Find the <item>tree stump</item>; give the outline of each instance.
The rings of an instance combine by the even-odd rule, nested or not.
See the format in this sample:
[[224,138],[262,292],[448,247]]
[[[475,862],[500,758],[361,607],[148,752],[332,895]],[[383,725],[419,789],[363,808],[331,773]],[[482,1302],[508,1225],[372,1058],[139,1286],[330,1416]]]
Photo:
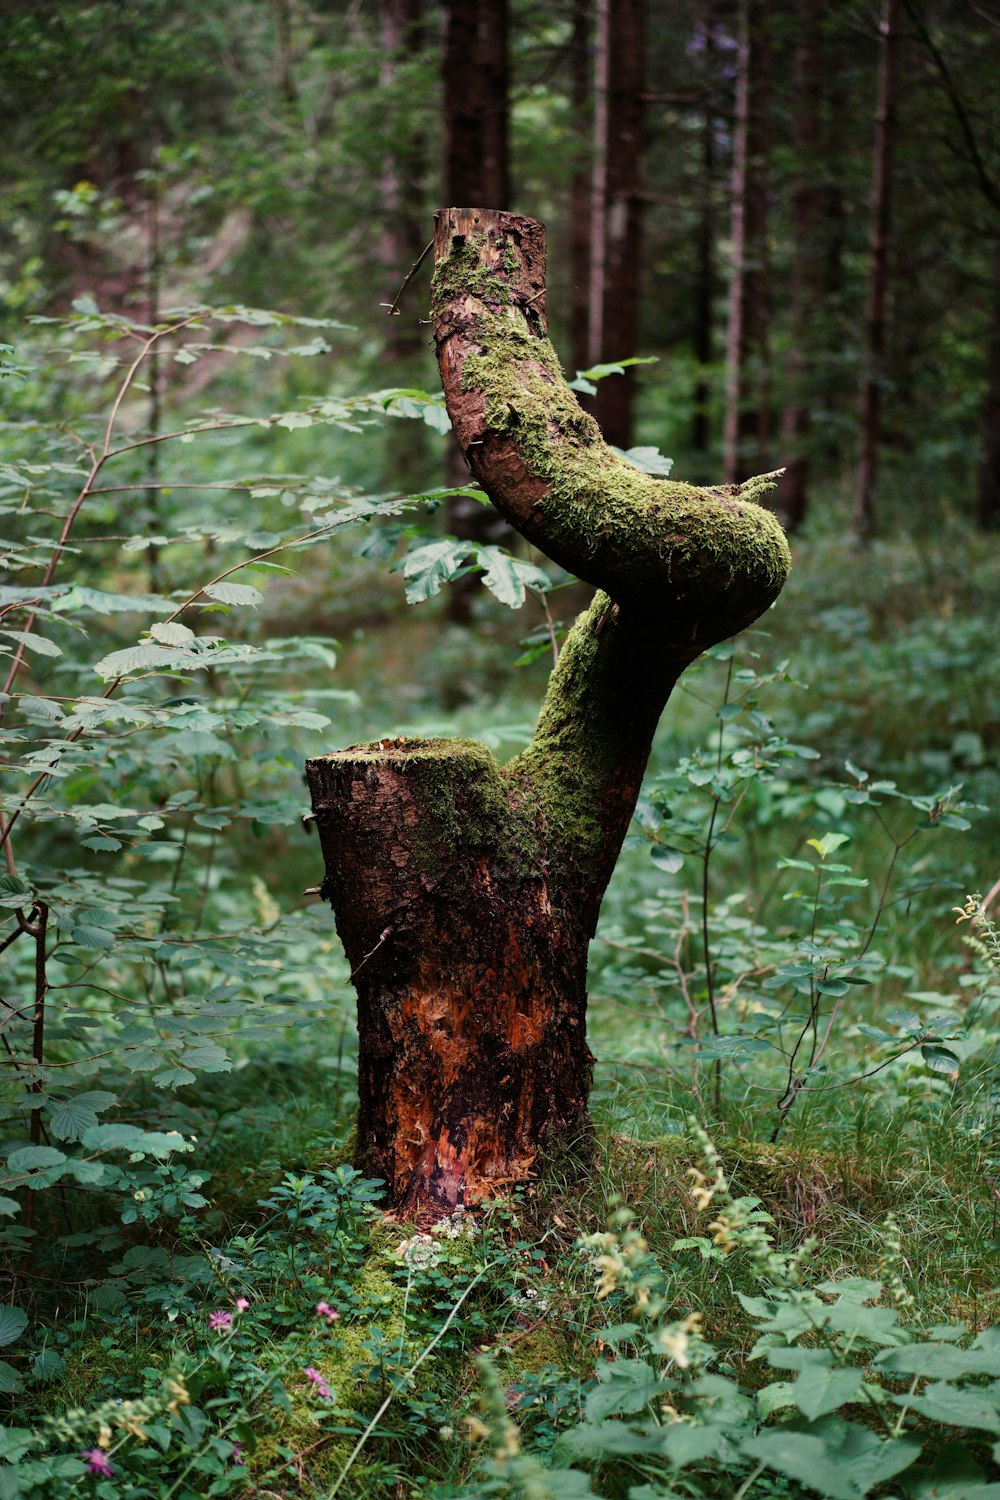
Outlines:
[[470,467],[504,517],[546,554],[599,589],[563,645],[530,747],[503,767],[476,740],[381,741],[310,760],[307,775],[326,868],[323,892],[330,897],[358,996],[360,1071],[359,1143],[365,1167],[383,1177],[394,1206],[453,1205],[489,1195],[531,1175],[548,1144],[584,1130],[592,1063],[585,1036],[587,949],[633,811],[657,723],[674,681],[695,655],[749,623],[776,598],[788,569],[787,545],[774,517],[755,502],[767,483],[707,490],[648,476],[609,449],[566,385],[544,327],[544,231],[538,222],[504,212],[452,209],[438,215],[434,296],[435,333],[449,414]]

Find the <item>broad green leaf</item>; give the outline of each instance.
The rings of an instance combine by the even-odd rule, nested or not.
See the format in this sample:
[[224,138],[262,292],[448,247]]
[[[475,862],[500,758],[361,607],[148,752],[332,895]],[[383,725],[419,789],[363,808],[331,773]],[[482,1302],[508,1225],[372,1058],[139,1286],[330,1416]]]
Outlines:
[[81,1141],[85,1149],[98,1151],[123,1150],[142,1155],[153,1155],[162,1159],[177,1151],[189,1152],[193,1147],[178,1133],[147,1132],[138,1127],[125,1124],[99,1124],[88,1129]]
[[223,604],[256,607],[263,601],[263,594],[253,586],[234,583],[228,580],[222,580],[205,586],[202,591],[203,594]]
[[27,1314],[19,1307],[9,1304],[0,1304],[0,1347],[5,1347],[17,1341],[27,1326],[28,1322]]
[[[22,1376],[7,1362],[0,1359],[0,1394],[14,1394],[20,1392],[23,1388]],[[13,1495],[19,1495],[24,1492],[19,1489],[9,1492]]]
[[668,873],[676,873],[683,867],[684,857],[680,852],[662,845],[654,845],[651,850],[651,859],[656,866]]
[[596,1422],[613,1415],[627,1414],[631,1415],[644,1411],[655,1398],[671,1388],[671,1382],[662,1380],[648,1361],[633,1359],[622,1359],[599,1364],[596,1371],[598,1383],[587,1395],[585,1408],[588,1421]]
[[188,627],[176,621],[174,622],[156,622],[149,628],[149,634],[151,638],[163,644],[173,646],[184,646],[195,639],[195,633]]
[[756,1402],[761,1419],[766,1421],[779,1410],[783,1410],[795,1405],[795,1383],[788,1381],[777,1381],[769,1384],[756,1392]]
[[957,1073],[960,1066],[960,1060],[955,1053],[944,1047],[933,1045],[924,1045],[921,1049],[921,1054],[924,1062],[933,1071],[949,1075]]
[[499,601],[510,608],[519,608],[524,602],[526,588],[547,589],[549,580],[542,570],[534,565],[512,556],[499,547],[482,545],[476,548],[476,558],[484,570],[484,584]]
[[34,1145],[14,1150],[7,1158],[8,1167],[13,1171],[18,1173],[61,1164],[66,1161],[66,1155],[58,1149],[46,1146]]
[[834,852],[845,844],[850,841],[850,835],[831,832],[826,834],[820,839],[811,838],[806,841],[809,846],[817,850],[821,858],[825,860],[828,854]]
[[920,1413],[932,1421],[969,1429],[982,1429],[1000,1435],[1000,1388],[989,1389],[979,1386],[960,1386],[939,1382],[928,1386],[918,1395],[902,1395],[891,1397],[897,1404]]
[[52,657],[58,657],[63,654],[62,649],[55,643],[33,632],[26,632],[14,629],[2,628],[0,633],[28,649],[42,655]]
[[420,546],[409,553],[397,566],[406,580],[406,598],[409,603],[423,602],[437,594],[445,583],[455,576],[470,555],[471,547],[468,543],[449,538]]
[[796,1405],[808,1419],[813,1420],[836,1410],[857,1396],[863,1383],[863,1371],[857,1367],[837,1368],[812,1367],[803,1370],[794,1383],[794,1397]]
[[910,1438],[884,1440],[872,1431],[828,1415],[805,1427],[790,1423],[764,1431],[742,1443],[741,1450],[746,1456],[764,1463],[830,1500],[861,1500],[879,1485],[914,1462],[921,1450],[920,1441]]
[[661,477],[669,476],[673,467],[673,459],[665,456],[655,446],[640,446],[625,450],[623,456],[640,469],[647,473]]
[[881,1371],[892,1374],[924,1376],[946,1381],[969,1375],[1000,1376],[1000,1350],[957,1348],[953,1345],[934,1342],[922,1342],[879,1352],[874,1361]]

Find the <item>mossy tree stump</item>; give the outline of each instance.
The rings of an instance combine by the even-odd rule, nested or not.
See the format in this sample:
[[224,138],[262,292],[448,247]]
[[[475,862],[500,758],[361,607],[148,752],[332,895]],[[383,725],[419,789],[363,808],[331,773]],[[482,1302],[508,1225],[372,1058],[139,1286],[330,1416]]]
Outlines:
[[599,590],[563,645],[530,747],[503,767],[478,741],[382,741],[311,760],[306,768],[326,869],[325,883],[358,992],[360,1061],[359,1140],[367,1169],[385,1177],[391,1202],[400,1207],[468,1202],[530,1176],[545,1145],[584,1126],[592,1065],[585,1034],[587,953],[604,892],[629,825],[660,713],[679,674],[700,652],[748,625],[774,601],[788,572],[788,549],[779,525],[757,502],[768,483],[704,489],[647,476],[608,447],[567,386],[546,333],[544,231],[539,222],[506,212],[450,209],[437,215],[434,328],[448,411],[470,468],[505,518],[540,550]]

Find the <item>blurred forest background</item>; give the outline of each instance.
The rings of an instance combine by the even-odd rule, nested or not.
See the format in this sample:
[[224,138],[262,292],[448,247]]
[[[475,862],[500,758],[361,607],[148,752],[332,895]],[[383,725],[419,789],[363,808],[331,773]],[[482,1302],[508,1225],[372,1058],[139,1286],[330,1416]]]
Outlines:
[[[693,5],[567,3],[434,6],[411,0],[376,3],[67,4],[4,6],[2,298],[7,329],[24,314],[56,312],[87,292],[104,308],[148,316],[191,296],[337,318],[357,326],[323,366],[327,379],[359,378],[390,360],[420,386],[434,383],[419,280],[391,323],[379,314],[430,237],[432,210],[446,202],[506,207],[542,218],[549,227],[554,336],[570,370],[641,355],[659,362],[602,385],[596,406],[612,442],[653,441],[695,480],[786,466],[779,506],[796,526],[807,517],[816,481],[853,482],[857,526],[873,524],[877,469],[910,518],[953,514],[991,526],[1000,514],[1000,270],[1000,136],[995,87],[1000,19],[990,5],[917,1],[831,7],[814,0]],[[407,452],[387,461],[411,488],[436,474],[431,456]],[[160,378],[189,395],[194,373],[175,368]]]
[[[0,1497],[60,1497],[85,1484],[105,1500],[229,1493],[662,1500],[669,1496],[993,1498],[1000,1473],[996,1284],[999,1191],[1000,683],[996,649],[1000,532],[1000,11],[991,0],[551,0],[214,0],[0,0],[0,304],[3,723],[0,1044],[0,1391],[13,1415],[0,1432]],[[475,734],[503,757],[528,741],[555,648],[588,592],[499,526],[455,460],[426,317],[434,210],[445,205],[511,208],[548,224],[551,331],[564,366],[612,442],[648,471],[713,484],[783,468],[773,502],[791,534],[795,570],[773,611],[687,672],[668,707],[590,959],[594,1134],[584,1166],[555,1162],[532,1190],[464,1222],[386,1227],[354,1159],[355,1003],[304,815],[304,758],[382,734]],[[694,1112],[724,1155],[689,1134]]]

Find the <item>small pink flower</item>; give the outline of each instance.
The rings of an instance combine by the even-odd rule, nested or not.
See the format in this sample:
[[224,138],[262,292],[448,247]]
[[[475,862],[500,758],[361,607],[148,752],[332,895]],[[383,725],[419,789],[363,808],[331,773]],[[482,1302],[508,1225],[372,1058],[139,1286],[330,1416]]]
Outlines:
[[233,1465],[241,1466],[245,1465],[246,1461],[244,1454],[245,1445],[241,1442],[233,1440],[230,1460]]
[[249,1300],[243,1297],[239,1297],[235,1303],[235,1309],[237,1313],[244,1313],[250,1306]]
[[319,1395],[324,1398],[328,1398],[332,1395],[328,1384],[322,1373],[313,1367],[304,1367],[304,1374],[315,1386]]
[[209,1327],[216,1330],[227,1329],[232,1326],[232,1315],[224,1310],[218,1309],[211,1312],[208,1319]]
[[318,1316],[325,1317],[328,1323],[331,1324],[340,1318],[340,1313],[324,1300],[316,1304],[315,1310]]
[[82,1450],[80,1457],[87,1461],[89,1473],[103,1477],[112,1477],[114,1470],[107,1454],[99,1446],[89,1450]]

